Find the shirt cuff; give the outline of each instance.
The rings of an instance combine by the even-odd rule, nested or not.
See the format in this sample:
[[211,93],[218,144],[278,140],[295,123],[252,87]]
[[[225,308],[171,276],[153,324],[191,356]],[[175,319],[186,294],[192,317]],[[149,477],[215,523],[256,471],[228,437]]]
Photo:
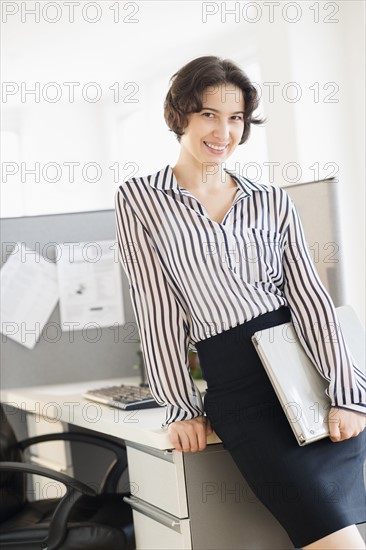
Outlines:
[[171,405],[167,405],[166,416],[164,421],[161,426],[162,429],[166,428],[170,424],[176,421],[189,420],[204,415],[203,404],[197,404],[196,407],[196,411],[188,411],[176,406]]
[[337,404],[332,402],[331,407],[336,407],[342,409],[349,410],[355,412],[361,413],[365,415],[366,415],[366,404],[360,403],[341,404]]

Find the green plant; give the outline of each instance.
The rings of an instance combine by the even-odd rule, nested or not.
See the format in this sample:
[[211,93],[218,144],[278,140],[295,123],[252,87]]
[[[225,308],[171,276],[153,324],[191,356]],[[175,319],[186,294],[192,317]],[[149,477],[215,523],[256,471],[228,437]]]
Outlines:
[[202,372],[200,367],[199,360],[197,352],[195,352],[189,348],[188,353],[189,367],[192,378],[197,380],[202,379]]
[[[202,372],[200,367],[199,362],[198,354],[189,348],[188,355],[189,367],[192,378],[197,380],[202,379]],[[134,364],[133,367],[134,370],[139,370],[141,373],[144,368],[143,356],[142,351],[140,345],[137,353],[138,359],[138,363]],[[138,344],[141,344],[140,340],[138,340]]]

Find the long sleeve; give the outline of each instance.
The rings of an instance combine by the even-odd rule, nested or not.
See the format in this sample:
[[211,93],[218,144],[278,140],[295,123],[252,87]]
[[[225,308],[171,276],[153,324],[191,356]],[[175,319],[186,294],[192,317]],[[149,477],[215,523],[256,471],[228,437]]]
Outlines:
[[159,404],[167,407],[166,417],[162,427],[166,427],[169,423],[179,420],[189,419],[203,414],[203,405],[201,396],[190,375],[188,359],[189,331],[188,313],[183,300],[173,290],[169,283],[149,233],[127,202],[119,187],[115,196],[116,222],[116,233],[120,260],[129,282],[131,299],[139,332],[144,361],[151,393]]
[[305,238],[301,222],[294,203],[290,199],[290,218],[286,233],[283,262],[284,274],[284,292],[290,308],[295,329],[300,340],[307,354],[319,372],[329,383],[326,392],[333,406],[349,409],[358,412],[366,413],[365,394],[365,375],[354,363],[343,336],[332,300],[320,280],[312,260]]

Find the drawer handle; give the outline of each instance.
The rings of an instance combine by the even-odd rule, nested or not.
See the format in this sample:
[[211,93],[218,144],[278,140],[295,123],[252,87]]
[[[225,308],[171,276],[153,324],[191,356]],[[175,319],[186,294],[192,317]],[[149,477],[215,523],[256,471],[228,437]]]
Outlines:
[[135,498],[125,497],[122,499],[131,506],[135,510],[165,526],[181,534],[180,520],[142,501]]
[[174,463],[174,458],[172,450],[161,450],[150,447],[133,442],[129,441],[126,441],[127,448],[130,447],[143,452],[147,454],[169,462]]

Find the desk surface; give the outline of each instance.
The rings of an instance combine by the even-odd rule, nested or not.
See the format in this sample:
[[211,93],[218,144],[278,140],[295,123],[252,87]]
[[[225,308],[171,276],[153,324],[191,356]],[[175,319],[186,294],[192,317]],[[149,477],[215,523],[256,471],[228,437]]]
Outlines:
[[[172,447],[166,430],[162,429],[161,425],[165,417],[165,407],[131,411],[126,411],[87,400],[81,395],[86,391],[100,387],[118,384],[139,384],[139,377],[105,379],[66,384],[48,385],[2,390],[0,396],[2,403],[37,415],[52,423],[57,420],[126,440],[159,449],[171,449]],[[215,433],[208,437],[208,444],[222,442]],[[205,381],[198,381],[197,386],[202,392],[205,388]]]

